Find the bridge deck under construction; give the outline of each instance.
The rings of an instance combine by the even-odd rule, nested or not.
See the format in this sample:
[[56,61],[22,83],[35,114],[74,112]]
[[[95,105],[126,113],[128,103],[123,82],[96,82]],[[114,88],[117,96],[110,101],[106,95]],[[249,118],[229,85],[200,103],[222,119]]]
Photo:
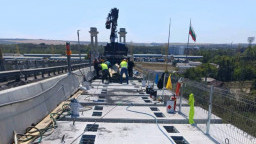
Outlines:
[[[112,83],[108,84],[102,84],[100,80],[96,80],[91,83],[92,88],[78,96],[78,100],[83,107],[80,111],[80,116],[75,121],[73,126],[73,118],[67,116],[57,121],[58,128],[56,128],[52,134],[48,136],[44,136],[42,140],[43,143],[72,143],[79,144],[77,143],[114,144],[129,144],[144,143],[153,144],[180,143],[189,144],[187,143],[204,144],[216,143],[195,126],[188,124],[188,118],[184,115],[177,112],[173,114],[167,113],[166,108],[162,102],[154,101],[150,98],[148,94],[141,92],[141,89],[146,89],[141,87],[141,83],[135,80],[131,81],[129,85],[125,84]],[[195,121],[199,124],[205,124],[207,115],[202,108],[196,107]],[[183,111],[189,111],[189,108],[184,99],[182,107]],[[215,116],[212,122],[218,124],[222,123],[221,119]],[[169,90],[163,93],[159,89],[158,94],[170,95],[172,94]],[[156,121],[151,115],[153,115],[157,120],[158,125],[157,126]],[[141,112],[146,113],[146,114],[139,113]]]

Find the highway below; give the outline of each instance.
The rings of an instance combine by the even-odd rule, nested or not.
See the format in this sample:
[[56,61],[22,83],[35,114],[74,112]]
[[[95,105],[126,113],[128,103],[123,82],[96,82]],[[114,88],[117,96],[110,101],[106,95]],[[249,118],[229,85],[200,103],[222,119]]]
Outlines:
[[[67,73],[68,72],[67,67],[67,65],[62,65],[64,66],[59,66],[42,68],[28,69],[20,70],[4,71],[0,72],[0,91],[3,90],[19,86],[24,85],[31,83],[36,82],[53,77],[63,74]],[[90,66],[89,65],[89,63],[83,63],[81,64],[76,64],[72,65],[71,71]]]

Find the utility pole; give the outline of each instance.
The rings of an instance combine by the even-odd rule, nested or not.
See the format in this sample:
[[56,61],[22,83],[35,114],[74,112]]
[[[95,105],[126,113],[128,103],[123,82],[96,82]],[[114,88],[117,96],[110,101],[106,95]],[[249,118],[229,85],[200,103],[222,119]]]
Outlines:
[[79,51],[80,63],[81,61],[81,49],[80,45],[79,32],[81,30],[77,30],[78,42]]
[[251,48],[252,43],[255,39],[255,37],[248,37],[248,43],[249,43],[248,47]]
[[51,51],[53,57],[55,53],[55,49],[53,45],[51,45]]
[[20,52],[19,47],[20,46],[16,45],[16,54],[19,55],[20,55]]
[[4,71],[5,69],[4,64],[4,60],[2,52],[2,49],[0,47],[0,71]]
[[169,28],[168,39],[168,43],[165,54],[166,54],[166,61],[165,72],[167,72],[167,68],[168,58],[168,54],[169,46],[170,34],[171,20],[171,19],[170,17]]
[[132,46],[133,42],[131,40],[130,45],[130,53],[132,57],[132,60],[134,60],[133,53],[133,44]]

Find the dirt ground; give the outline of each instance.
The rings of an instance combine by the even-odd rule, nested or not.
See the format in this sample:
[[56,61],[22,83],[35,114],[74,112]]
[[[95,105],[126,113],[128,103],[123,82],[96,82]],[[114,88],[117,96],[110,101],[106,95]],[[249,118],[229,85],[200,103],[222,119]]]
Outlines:
[[[165,71],[166,67],[166,64],[161,62],[162,63],[158,62],[135,62],[135,69],[140,70],[142,68],[143,68],[156,71]],[[168,72],[175,71],[176,71],[176,68],[170,64],[167,64],[167,68]]]

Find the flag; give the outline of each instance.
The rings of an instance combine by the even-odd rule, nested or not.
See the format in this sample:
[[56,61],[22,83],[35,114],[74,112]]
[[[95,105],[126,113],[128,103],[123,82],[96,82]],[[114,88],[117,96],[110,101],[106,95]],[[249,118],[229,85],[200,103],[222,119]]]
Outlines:
[[167,84],[166,85],[166,89],[168,89],[172,90],[171,76],[171,73],[168,78]]
[[194,41],[196,41],[196,35],[190,23],[189,33]]
[[176,96],[179,96],[180,95],[180,91],[181,83],[178,82],[176,88]]
[[158,84],[158,81],[159,77],[157,72],[155,79],[155,84]]

